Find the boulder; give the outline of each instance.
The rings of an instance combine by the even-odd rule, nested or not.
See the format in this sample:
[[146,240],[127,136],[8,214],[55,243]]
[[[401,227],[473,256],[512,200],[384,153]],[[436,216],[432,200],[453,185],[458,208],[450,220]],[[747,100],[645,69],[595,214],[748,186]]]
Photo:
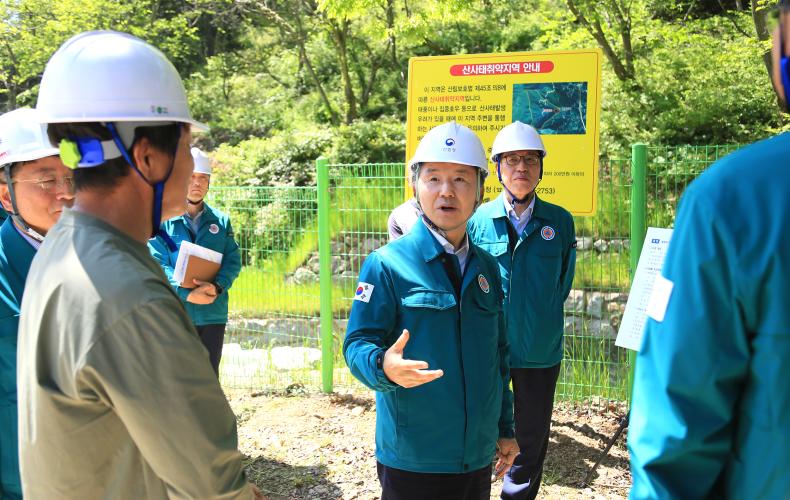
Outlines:
[[577,251],[586,251],[591,249],[593,244],[593,239],[590,237],[578,237],[577,240]]
[[309,259],[305,267],[317,275],[320,271],[320,259],[318,253],[313,253]]
[[592,320],[588,322],[587,329],[588,335],[597,337],[612,338],[616,338],[616,333],[614,329],[611,324],[607,321],[601,320]]
[[604,298],[602,293],[597,292],[593,292],[589,294],[586,312],[588,315],[594,318],[603,318],[603,312]]
[[582,318],[575,316],[565,316],[564,321],[564,331],[565,335],[581,335],[583,330],[583,322]]
[[584,313],[585,309],[585,292],[582,290],[571,290],[568,297],[565,301],[564,305],[564,309],[566,313],[575,313],[580,314]]
[[318,368],[321,358],[321,350],[316,348],[306,347],[279,346],[272,349],[270,354],[272,365],[276,368],[280,370],[313,369]]
[[294,283],[299,284],[313,283],[318,281],[318,276],[316,273],[305,267],[300,267],[295,271],[293,278]]

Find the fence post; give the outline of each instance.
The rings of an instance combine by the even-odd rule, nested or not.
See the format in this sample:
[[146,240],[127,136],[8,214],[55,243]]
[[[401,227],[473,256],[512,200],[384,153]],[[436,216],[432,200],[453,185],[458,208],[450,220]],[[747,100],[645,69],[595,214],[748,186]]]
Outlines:
[[322,360],[321,364],[322,370],[322,390],[326,393],[331,393],[333,389],[333,363],[334,357],[332,295],[331,254],[329,204],[329,177],[328,160],[324,157],[319,157],[316,161],[317,178],[318,228],[319,271],[320,287],[320,325]]
[[[630,276],[632,285],[646,233],[646,214],[647,208],[646,189],[647,145],[642,143],[632,144],[632,159],[631,170],[632,178],[630,244]],[[636,352],[629,349],[629,360],[631,367],[628,378],[628,401],[630,406],[636,361]]]

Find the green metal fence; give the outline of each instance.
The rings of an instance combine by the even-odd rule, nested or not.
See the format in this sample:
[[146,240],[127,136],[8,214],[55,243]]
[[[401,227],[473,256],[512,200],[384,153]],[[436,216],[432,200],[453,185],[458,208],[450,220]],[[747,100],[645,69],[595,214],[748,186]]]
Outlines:
[[317,241],[317,191],[315,187],[212,187],[207,202],[229,214],[242,255],[242,272],[230,290],[230,314],[220,370],[222,383],[231,387],[261,389],[283,389],[292,384],[318,385],[321,379],[316,369],[320,367],[320,344],[318,337],[319,300]]
[[[357,385],[344,365],[340,349],[360,267],[368,253],[387,242],[386,222],[391,209],[404,201],[404,164],[329,165],[325,160],[318,160],[318,186],[303,188],[211,188],[211,203],[230,213],[245,258],[242,274],[230,292],[232,313],[221,369],[222,382],[227,386],[259,389],[284,389],[295,382],[329,391],[335,386]],[[630,269],[634,268],[646,226],[671,227],[680,194],[687,184],[712,162],[733,150],[735,146],[679,147],[672,148],[636,146],[632,158],[600,160],[598,210],[594,217],[575,217],[578,242],[576,277],[565,310],[566,354],[556,392],[558,398],[596,405],[628,399],[628,381],[632,364],[627,351],[613,345],[630,286]],[[637,192],[637,206],[632,208],[632,193]],[[642,181],[634,184],[633,167]]]

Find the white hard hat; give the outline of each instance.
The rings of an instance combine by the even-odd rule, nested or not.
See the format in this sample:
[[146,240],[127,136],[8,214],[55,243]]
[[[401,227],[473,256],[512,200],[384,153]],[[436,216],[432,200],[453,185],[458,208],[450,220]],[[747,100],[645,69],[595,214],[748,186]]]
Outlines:
[[135,125],[152,125],[148,122],[187,122],[200,130],[208,130],[207,125],[194,120],[190,113],[184,88],[180,76],[170,61],[157,49],[140,39],[124,33],[109,31],[92,31],[77,35],[66,41],[50,59],[46,67],[41,81],[37,105],[44,123],[95,122],[142,122]]
[[199,173],[204,174],[211,175],[212,169],[208,155],[196,147],[192,147],[191,152],[194,162],[194,168],[193,173]]
[[472,166],[480,169],[484,179],[488,174],[488,163],[482,143],[478,136],[470,129],[453,121],[431,128],[422,139],[421,139],[412,158],[408,161],[408,169],[413,172],[417,164],[428,162],[447,162]]
[[495,138],[492,146],[491,161],[496,163],[498,155],[507,152],[523,150],[529,150],[540,151],[542,158],[546,156],[547,152],[539,134],[535,128],[520,121],[515,121],[502,129]]
[[53,147],[46,134],[46,126],[41,124],[40,115],[32,108],[21,108],[6,113],[0,116],[0,167],[18,162],[35,160],[50,156],[58,155],[58,149]]

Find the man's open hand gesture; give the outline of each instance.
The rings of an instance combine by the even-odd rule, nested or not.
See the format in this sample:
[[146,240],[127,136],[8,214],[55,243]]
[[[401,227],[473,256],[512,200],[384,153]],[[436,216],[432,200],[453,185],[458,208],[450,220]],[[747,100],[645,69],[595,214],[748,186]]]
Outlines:
[[409,339],[409,334],[408,330],[404,329],[402,334],[398,339],[386,352],[383,361],[383,369],[386,376],[393,382],[403,387],[408,388],[415,387],[432,381],[444,375],[442,369],[432,370],[428,370],[429,366],[427,362],[415,360],[403,359],[403,351]]

